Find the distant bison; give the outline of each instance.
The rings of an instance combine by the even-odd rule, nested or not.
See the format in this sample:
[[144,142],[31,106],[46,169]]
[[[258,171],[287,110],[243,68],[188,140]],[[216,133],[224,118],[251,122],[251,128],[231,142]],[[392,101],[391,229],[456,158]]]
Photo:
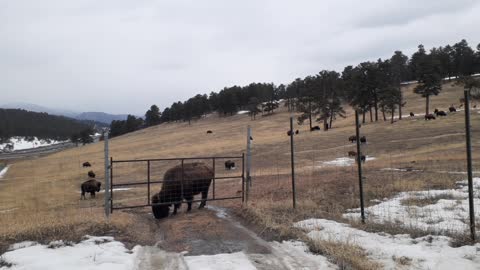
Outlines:
[[299,130],[296,130],[295,133],[296,134],[298,135],[299,134]]
[[361,155],[360,158],[361,162],[365,163],[366,159],[366,156],[365,155]]
[[354,151],[349,151],[348,154],[349,157],[355,157],[356,156],[356,152]]
[[318,130],[319,132],[320,128],[319,126],[314,126],[312,127],[311,127],[310,131],[317,131]]
[[414,117],[415,116],[413,112],[410,112],[410,117]]
[[91,167],[91,165],[88,161],[83,163],[83,167]]
[[226,161],[225,162],[225,169],[226,169],[230,170],[235,168],[235,162],[231,161],[232,160],[228,160]]
[[210,130],[206,130],[208,131],[205,133],[210,134],[212,134],[214,132]]
[[456,112],[456,109],[453,105],[449,107],[449,112]]
[[91,169],[88,173],[88,177],[93,178],[95,178],[96,175],[95,174]]
[[426,115],[425,116],[425,120],[435,120],[436,119],[434,115],[432,114],[428,114]]
[[361,136],[363,137],[360,137],[360,142],[363,143],[367,143],[367,140],[365,136]]
[[91,194],[91,198],[95,198],[95,192],[99,192],[100,191],[101,183],[94,179],[90,179],[92,180],[85,181],[81,186],[81,199],[86,199],[85,194],[85,193],[89,193]]
[[352,143],[356,141],[356,136],[354,135],[351,136],[347,139]]
[[290,130],[287,131],[287,136],[291,136],[293,132]]
[[438,116],[447,116],[446,112],[444,111],[440,111],[437,109],[436,108],[434,112],[438,118]]
[[194,163],[185,163],[182,170],[182,165],[178,165],[170,169],[164,174],[162,187],[160,192],[152,196],[152,210],[154,217],[158,219],[167,217],[169,214],[171,205],[174,204],[174,209],[173,214],[175,215],[183,200],[187,200],[188,207],[187,211],[191,210],[192,203],[194,196],[201,193],[202,195],[202,200],[199,206],[199,209],[205,207],[209,188],[214,175],[212,168],[203,163],[198,162]]

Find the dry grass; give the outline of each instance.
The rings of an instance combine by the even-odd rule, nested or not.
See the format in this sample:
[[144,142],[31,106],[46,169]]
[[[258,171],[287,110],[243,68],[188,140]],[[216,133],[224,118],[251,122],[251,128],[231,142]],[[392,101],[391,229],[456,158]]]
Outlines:
[[[327,132],[309,132],[307,126],[294,126],[301,131],[295,138],[295,152],[297,179],[297,210],[291,211],[291,193],[288,125],[289,113],[282,108],[273,115],[253,121],[245,114],[221,119],[214,114],[197,122],[164,124],[115,138],[110,141],[110,154],[116,160],[122,159],[233,155],[241,155],[245,147],[247,125],[251,125],[253,132],[253,184],[249,206],[239,213],[247,220],[257,224],[266,235],[275,234],[284,239],[301,237],[301,233],[291,227],[292,222],[315,217],[330,218],[342,221],[341,215],[346,209],[359,207],[358,192],[358,180],[355,167],[325,167],[322,162],[345,156],[355,146],[346,140],[354,131],[353,111],[347,108],[347,118],[335,120],[333,128]],[[109,222],[102,215],[103,194],[99,194],[95,200],[80,201],[79,186],[85,180],[87,171],[92,169],[103,182],[103,144],[99,143],[64,151],[34,160],[25,160],[12,163],[7,174],[0,182],[0,233],[2,246],[16,241],[27,240],[47,241],[56,239],[75,240],[86,234],[111,234],[132,241],[147,241],[149,225],[138,221],[135,213],[115,212]],[[364,123],[360,131],[367,136],[369,143],[363,148],[363,152],[378,159],[366,163],[364,167],[364,189],[367,206],[376,203],[372,200],[394,196],[398,192],[430,189],[453,188],[456,181],[461,180],[466,176],[443,173],[447,171],[465,171],[463,111],[435,121],[425,121],[420,118],[407,118],[392,124],[388,122]],[[344,252],[358,258],[359,262],[350,261],[337,250],[349,249],[341,244],[319,243],[316,249],[339,254],[333,260],[352,267],[369,267],[370,263],[365,258],[365,266],[360,265],[365,256],[355,247]],[[146,176],[146,163],[117,165],[114,169],[115,182],[144,181]],[[448,84],[439,96],[431,97],[431,108],[445,109],[452,104],[457,104],[463,94],[463,90]],[[146,187],[137,187],[125,192],[114,192],[115,202],[124,205],[146,201]],[[403,90],[407,105],[403,110],[406,115],[409,111],[424,113],[424,100],[411,92],[414,86],[408,86]],[[480,114],[472,112],[474,160],[480,159],[480,124]],[[235,193],[242,188],[238,181],[218,181],[217,196]],[[152,163],[151,175],[153,180],[161,178],[166,168],[172,166],[173,162]],[[393,233],[399,230],[399,226],[382,226],[375,229]],[[401,168],[412,167],[415,171],[385,171],[384,168]],[[216,171],[222,176],[239,173],[224,171],[219,164]],[[85,160],[93,164],[92,168],[85,169],[80,166]],[[141,230],[125,230],[133,225],[146,227]],[[238,202],[223,202],[224,206],[238,205]],[[158,185],[152,188],[152,192],[160,189]],[[213,134],[206,135],[206,130],[212,130]]]

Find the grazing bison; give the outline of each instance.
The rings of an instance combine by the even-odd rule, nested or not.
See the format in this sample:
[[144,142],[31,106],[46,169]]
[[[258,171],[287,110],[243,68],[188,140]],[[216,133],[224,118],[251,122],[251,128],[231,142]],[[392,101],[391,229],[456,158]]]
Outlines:
[[435,109],[434,112],[438,118],[438,116],[447,116],[446,112],[444,111],[440,111],[437,109]]
[[415,116],[413,112],[410,112],[410,117],[414,117]]
[[91,198],[95,198],[95,192],[99,192],[100,191],[101,183],[94,179],[90,179],[92,180],[85,181],[81,186],[81,199],[86,199],[85,194],[85,193],[89,193],[91,194]]
[[207,133],[208,134],[212,134],[213,132],[211,130],[207,130],[206,134]]
[[361,162],[365,163],[366,159],[366,156],[365,155],[361,155],[360,158]]
[[299,130],[296,130],[295,133],[296,134],[298,135],[299,134]]
[[452,105],[449,107],[449,112],[456,112],[456,108]]
[[231,161],[232,160],[228,160],[226,161],[225,162],[225,169],[226,169],[230,170],[235,168],[235,162]]
[[88,173],[88,177],[95,178],[96,175],[95,174],[91,169]]
[[288,136],[291,136],[293,132],[290,130],[288,130],[287,133]]
[[312,127],[311,127],[310,131],[314,131],[318,130],[319,132],[320,128],[319,126],[314,126]]
[[251,135],[249,139],[252,140],[253,140],[253,137]]
[[349,151],[348,154],[349,157],[355,157],[356,156],[356,152],[354,151]]
[[367,143],[367,140],[365,136],[361,136],[363,137],[360,137],[360,141],[363,145],[363,143]]
[[88,162],[84,162],[82,166],[85,167],[91,167],[91,164],[87,161]]
[[436,119],[434,115],[432,114],[428,114],[426,115],[425,116],[425,120],[435,120]]
[[347,139],[352,143],[354,143],[356,140],[356,136],[354,135],[351,136]]
[[191,210],[192,203],[194,196],[201,193],[202,195],[202,201],[199,206],[199,209],[205,207],[209,188],[214,175],[212,168],[203,163],[197,162],[195,163],[187,163],[183,165],[183,171],[182,169],[182,165],[178,165],[168,170],[164,175],[162,187],[161,191],[153,196],[152,197],[152,211],[156,219],[164,218],[169,215],[171,205],[174,204],[174,209],[173,214],[175,215],[184,198],[187,202],[188,206],[187,212]]

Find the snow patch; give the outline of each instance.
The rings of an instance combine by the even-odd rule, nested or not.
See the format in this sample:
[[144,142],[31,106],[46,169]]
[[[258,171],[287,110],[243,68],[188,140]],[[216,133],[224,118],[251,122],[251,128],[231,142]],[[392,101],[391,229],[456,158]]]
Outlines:
[[[322,165],[327,166],[341,166],[339,167],[347,166],[351,166],[355,164],[356,160],[357,159],[346,157],[341,157],[333,160],[329,161],[322,162]],[[369,161],[377,159],[375,157],[367,156],[366,157],[366,161]]]
[[211,205],[207,205],[206,208],[214,211],[217,217],[224,219],[228,217],[228,215],[226,209],[219,207]]
[[26,137],[22,137],[18,136],[17,137],[13,137],[8,140],[11,142],[0,144],[0,150],[4,149],[9,152],[8,147],[9,145],[13,146],[13,147],[12,151],[28,149],[35,148],[52,145],[66,142],[67,141],[48,140],[38,139],[37,137],[33,137],[33,140],[28,141]]
[[184,259],[189,269],[200,270],[256,270],[246,255],[242,252],[236,252],[238,253],[224,254],[209,255],[191,256],[185,256]]
[[443,236],[427,236],[413,239],[407,235],[392,235],[384,233],[369,233],[358,229],[352,228],[349,225],[329,220],[321,219],[309,219],[294,224],[294,226],[302,229],[308,232],[307,234],[310,239],[339,242],[359,246],[364,249],[372,260],[382,263],[385,269],[442,269],[448,270],[453,269],[479,269],[480,261],[480,243],[473,246],[464,246],[457,248],[453,248],[449,246],[450,238]]
[[242,114],[246,114],[250,112],[251,111],[245,110],[240,110],[242,111],[238,111],[237,114],[241,115]]
[[40,245],[34,242],[24,242],[12,245],[10,250],[1,256],[7,262],[13,264],[12,268],[7,268],[12,270],[19,269],[52,269],[50,270],[65,269],[78,270],[82,269],[117,270],[134,268],[134,259],[139,248],[138,246],[131,250],[126,249],[122,243],[114,241],[112,237],[95,237],[87,236],[87,239],[77,244],[71,245],[66,245],[62,242],[57,241],[50,243],[53,245]]
[[4,177],[3,176],[7,173],[9,167],[7,166],[3,168],[0,172],[0,179]]
[[[441,233],[463,233],[469,229],[468,221],[469,217],[468,194],[467,180],[457,182],[458,189],[402,192],[390,199],[369,207],[365,208],[365,212],[371,222],[382,223],[394,223],[407,228],[414,228]],[[350,209],[347,213],[343,215],[345,218],[360,219],[360,209]],[[474,178],[474,195],[476,199],[480,195],[480,178]],[[480,200],[474,200],[475,215],[480,216]]]

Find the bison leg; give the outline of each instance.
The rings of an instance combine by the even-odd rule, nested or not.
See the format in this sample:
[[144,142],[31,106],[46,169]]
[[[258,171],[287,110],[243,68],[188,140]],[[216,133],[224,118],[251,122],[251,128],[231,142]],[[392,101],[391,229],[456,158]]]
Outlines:
[[91,196],[91,198],[95,198],[95,192],[90,192]]
[[185,196],[185,198],[187,202],[188,208],[187,207],[187,212],[191,211],[192,207],[193,196]]
[[81,196],[81,200],[84,199],[86,199],[85,195],[85,191],[82,190]]
[[178,210],[181,206],[181,203],[175,203],[174,206],[174,210],[172,214],[175,215],[177,214],[177,208]]
[[204,191],[202,191],[202,200],[198,208],[199,209],[203,208],[205,207],[208,194],[208,189],[210,187],[207,187],[207,189]]

